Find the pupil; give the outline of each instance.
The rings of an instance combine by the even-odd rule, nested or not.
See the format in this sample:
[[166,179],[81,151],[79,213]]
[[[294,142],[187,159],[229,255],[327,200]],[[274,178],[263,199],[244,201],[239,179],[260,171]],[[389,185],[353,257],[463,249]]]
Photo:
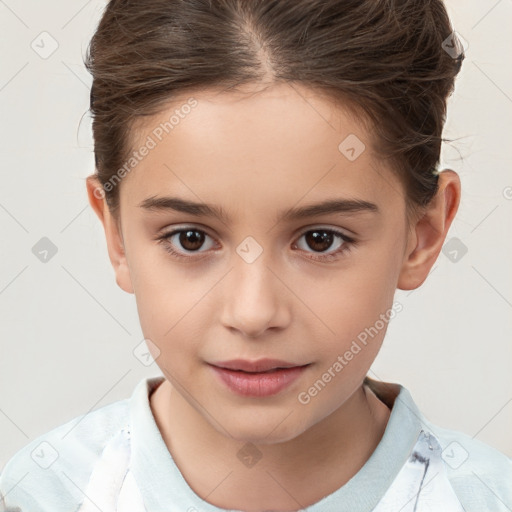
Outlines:
[[203,243],[204,239],[204,235],[198,231],[192,230],[189,230],[181,232],[179,237],[180,243],[186,250],[192,251],[196,249],[200,248]]
[[[306,234],[307,240],[308,245],[313,249],[318,249],[321,251],[328,249],[332,243],[333,234],[326,231],[318,232],[320,231],[313,231]],[[316,244],[320,244],[320,247],[317,247]],[[319,233],[323,233],[320,236]]]

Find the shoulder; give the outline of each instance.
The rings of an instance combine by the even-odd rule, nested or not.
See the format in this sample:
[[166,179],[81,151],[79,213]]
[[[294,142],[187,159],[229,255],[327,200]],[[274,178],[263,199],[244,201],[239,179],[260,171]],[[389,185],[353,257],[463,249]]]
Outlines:
[[439,442],[442,449],[442,455],[448,478],[456,494],[467,512],[490,510],[498,512],[512,510],[512,459],[493,447],[462,432],[441,427],[426,421],[432,432]]
[[83,491],[86,487],[93,467],[109,440],[122,428],[129,424],[129,399],[124,399],[77,417],[36,438],[14,454],[4,467],[0,474],[0,512],[14,510],[19,507],[24,511],[38,512],[47,511],[57,512],[75,510],[84,498]]
[[[390,405],[395,416],[395,426],[397,433],[406,428],[422,429],[430,432],[440,444],[443,466],[450,484],[466,512],[480,512],[490,510],[494,512],[512,512],[512,460],[505,454],[485,443],[462,432],[437,425],[424,416],[407,389],[402,384],[377,382],[370,379],[370,385],[382,401]],[[398,403],[394,399],[401,395],[401,399]]]

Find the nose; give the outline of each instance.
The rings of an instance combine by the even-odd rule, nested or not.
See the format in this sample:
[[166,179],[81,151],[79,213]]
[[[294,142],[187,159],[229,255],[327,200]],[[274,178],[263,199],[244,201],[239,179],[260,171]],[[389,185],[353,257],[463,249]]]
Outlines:
[[268,259],[264,250],[256,260],[249,263],[236,254],[234,258],[234,267],[224,285],[223,307],[221,321],[226,328],[240,332],[244,337],[251,338],[261,337],[267,329],[285,328],[290,319],[289,302],[286,288],[276,276],[271,263]]

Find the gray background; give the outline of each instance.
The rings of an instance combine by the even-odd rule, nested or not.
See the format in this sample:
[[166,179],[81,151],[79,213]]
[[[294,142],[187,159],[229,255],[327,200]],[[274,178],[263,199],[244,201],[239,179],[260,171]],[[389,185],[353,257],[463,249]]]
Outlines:
[[[109,260],[103,230],[87,200],[84,178],[94,170],[88,109],[90,78],[81,61],[104,6],[105,1],[61,0],[0,0],[0,24],[2,39],[0,54],[0,168],[2,185],[0,189],[0,466],[32,439],[77,416],[131,395],[136,383],[145,376],[161,374],[156,364],[145,366],[132,352],[143,340],[134,298],[117,287]],[[416,291],[397,291],[396,298],[404,308],[390,323],[384,345],[369,374],[374,378],[406,385],[426,417],[436,424],[466,433],[512,456],[512,345],[511,341],[512,275],[511,257],[512,191],[512,68],[509,64],[512,36],[509,27],[512,17],[512,1],[448,0],[447,5],[455,30],[467,41],[466,59],[449,106],[444,137],[461,139],[443,147],[442,166],[453,168],[461,176],[463,196],[458,214],[447,237],[448,245],[440,255],[427,281]],[[58,251],[43,263],[34,253],[46,236]]]

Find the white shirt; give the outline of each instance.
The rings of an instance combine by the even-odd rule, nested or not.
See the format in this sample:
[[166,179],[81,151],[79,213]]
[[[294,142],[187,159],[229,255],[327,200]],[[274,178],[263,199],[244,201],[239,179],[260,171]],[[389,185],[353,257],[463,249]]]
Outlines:
[[[130,398],[113,403],[74,419],[37,438],[16,453],[8,462],[0,475],[0,512],[34,512],[221,512],[227,512],[202,499],[192,490],[177,467],[162,438],[151,411],[148,398],[165,377],[141,379]],[[398,384],[381,382],[370,379],[370,385],[377,396],[391,408],[391,414],[382,439],[366,463],[346,484],[307,508],[308,512],[485,512],[512,512],[512,460],[497,450],[463,433],[442,428],[432,424],[420,412],[407,389]]]

